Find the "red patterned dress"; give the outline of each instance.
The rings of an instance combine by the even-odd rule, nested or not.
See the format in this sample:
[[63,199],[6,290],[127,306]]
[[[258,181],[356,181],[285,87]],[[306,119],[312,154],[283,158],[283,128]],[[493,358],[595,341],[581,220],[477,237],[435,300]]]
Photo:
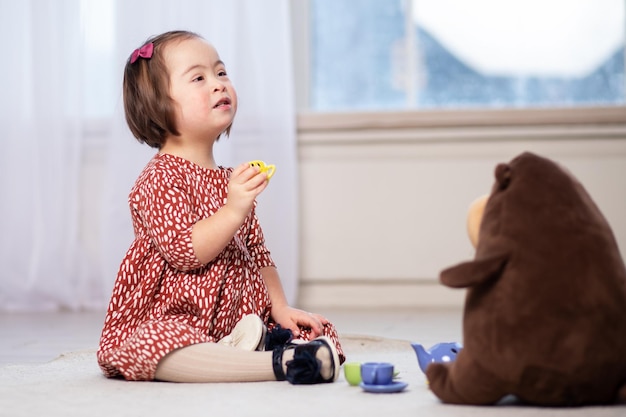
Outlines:
[[[166,154],[159,154],[154,157],[144,169],[130,193],[129,200],[133,223],[135,238],[120,266],[107,313],[97,354],[98,363],[106,377],[122,376],[129,380],[153,380],[157,364],[170,351],[196,343],[214,342],[229,334],[237,322],[246,314],[257,314],[271,329],[274,324],[270,319],[271,303],[259,269],[275,265],[265,244],[263,234],[253,209],[231,241],[215,259],[203,266],[194,255],[191,238],[192,227],[196,222],[213,214],[226,203],[228,182],[232,169],[221,168],[212,170],[203,168],[184,159]],[[334,325],[328,324],[323,331],[336,344],[341,360],[345,360]],[[310,329],[302,329],[300,339],[310,339]]]

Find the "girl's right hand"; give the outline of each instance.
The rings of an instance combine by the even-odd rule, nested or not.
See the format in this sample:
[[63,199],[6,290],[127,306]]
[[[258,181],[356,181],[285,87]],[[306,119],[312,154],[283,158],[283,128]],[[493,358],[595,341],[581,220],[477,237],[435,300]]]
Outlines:
[[268,186],[267,174],[259,171],[259,167],[252,167],[247,163],[243,163],[235,168],[231,175],[228,186],[228,193],[226,205],[228,207],[244,219],[249,214],[253,207],[256,197]]

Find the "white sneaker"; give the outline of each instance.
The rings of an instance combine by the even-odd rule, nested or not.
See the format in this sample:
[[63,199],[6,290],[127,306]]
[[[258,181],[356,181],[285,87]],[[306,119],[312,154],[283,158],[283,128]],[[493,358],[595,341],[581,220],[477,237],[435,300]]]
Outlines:
[[263,322],[259,316],[252,314],[250,314],[243,317],[235,326],[230,334],[220,339],[217,343],[249,351],[263,350],[265,341],[265,337],[267,330]]

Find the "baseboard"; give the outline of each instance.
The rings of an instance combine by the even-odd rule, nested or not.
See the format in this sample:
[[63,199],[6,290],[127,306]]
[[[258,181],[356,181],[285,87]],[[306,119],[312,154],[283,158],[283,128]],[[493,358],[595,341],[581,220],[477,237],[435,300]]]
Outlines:
[[331,308],[366,308],[370,307],[381,308],[457,308],[464,306],[465,290],[447,288],[434,280],[419,279],[413,280],[403,279],[399,280],[383,279],[378,280],[364,279],[352,279],[334,280],[322,279],[320,280],[306,280],[300,283],[298,301],[298,306],[303,309],[315,311]]

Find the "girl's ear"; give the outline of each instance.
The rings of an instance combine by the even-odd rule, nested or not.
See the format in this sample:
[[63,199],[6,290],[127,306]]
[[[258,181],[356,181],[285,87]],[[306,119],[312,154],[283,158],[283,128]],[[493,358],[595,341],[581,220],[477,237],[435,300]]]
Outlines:
[[491,280],[495,280],[499,278],[508,260],[508,254],[499,254],[497,255],[462,263],[443,270],[440,274],[440,280],[444,285],[455,288],[463,288],[472,287],[486,282]]

